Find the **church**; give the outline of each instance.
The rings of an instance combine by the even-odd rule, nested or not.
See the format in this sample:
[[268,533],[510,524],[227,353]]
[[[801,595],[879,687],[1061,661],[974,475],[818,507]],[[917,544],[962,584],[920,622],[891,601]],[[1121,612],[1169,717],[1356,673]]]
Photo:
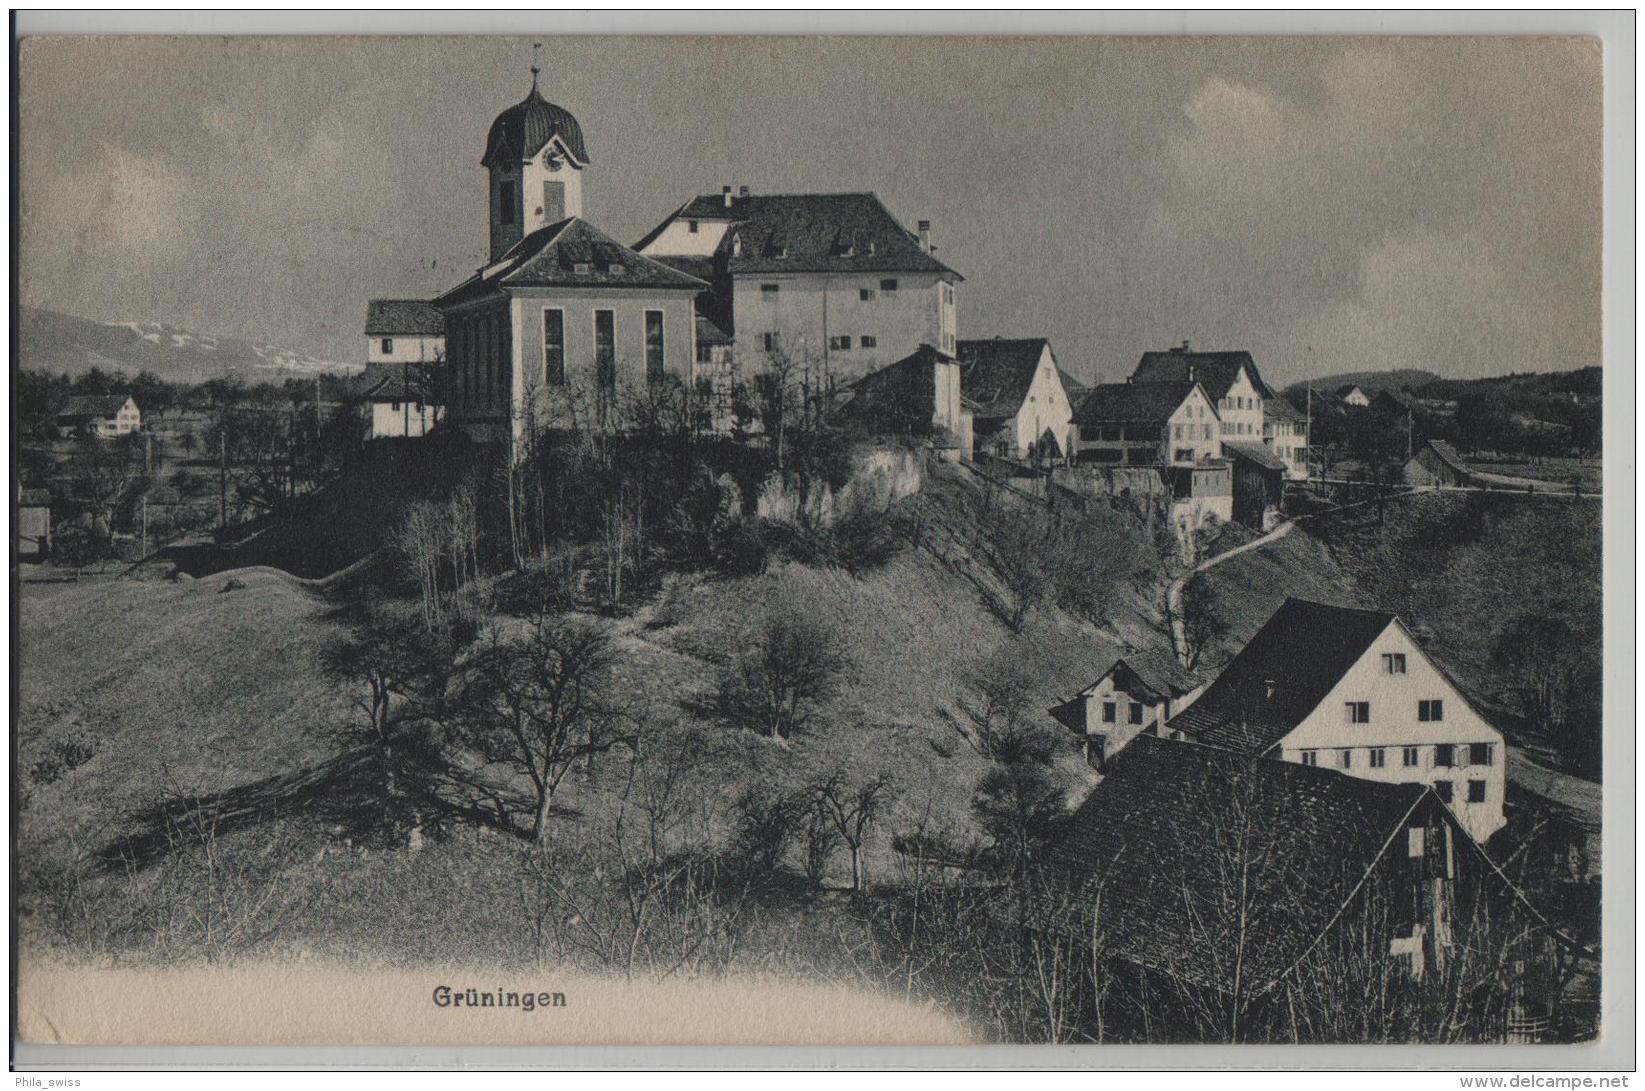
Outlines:
[[578,398],[611,404],[669,376],[689,384],[696,354],[696,298],[708,283],[620,244],[582,217],[584,189],[591,160],[580,125],[568,111],[543,99],[538,86],[539,67],[532,65],[532,87],[525,99],[503,111],[490,126],[481,163],[487,174],[489,261],[471,276],[432,301],[445,317],[448,367],[446,390],[450,420],[476,441],[499,442],[561,419]]
[[633,247],[622,244],[582,217],[592,158],[581,125],[569,111],[544,99],[539,87],[540,67],[533,63],[530,93],[491,122],[480,163],[488,186],[488,262],[431,302],[445,321],[446,419],[478,442],[501,442],[563,419],[575,404],[617,405],[667,379],[677,380],[719,407],[706,418],[721,428],[728,424],[731,387],[779,357],[801,364],[821,386],[842,386],[928,344],[951,354],[957,342],[955,288],[963,278],[937,258],[928,220],[907,231],[873,193],[752,195],[745,188],[689,199]]

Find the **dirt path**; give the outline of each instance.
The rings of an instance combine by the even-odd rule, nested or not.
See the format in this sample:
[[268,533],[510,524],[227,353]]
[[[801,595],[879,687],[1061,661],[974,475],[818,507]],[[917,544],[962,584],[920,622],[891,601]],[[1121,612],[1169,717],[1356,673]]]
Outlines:
[[1187,581],[1192,577],[1213,567],[1232,557],[1270,544],[1288,535],[1297,524],[1293,521],[1285,521],[1262,536],[1203,561],[1174,580],[1167,590],[1167,611],[1170,622],[1173,650],[1183,648],[1182,593]]

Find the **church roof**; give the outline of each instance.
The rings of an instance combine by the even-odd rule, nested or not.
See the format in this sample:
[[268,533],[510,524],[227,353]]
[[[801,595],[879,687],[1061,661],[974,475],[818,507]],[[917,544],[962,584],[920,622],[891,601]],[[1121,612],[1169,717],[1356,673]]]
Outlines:
[[516,163],[532,158],[557,136],[562,140],[571,156],[581,165],[589,162],[582,131],[574,116],[563,108],[547,101],[541,96],[534,77],[532,89],[524,100],[504,110],[493,122],[489,131],[482,166],[488,167],[500,160],[506,159]]
[[502,290],[545,287],[678,290],[698,292],[708,288],[706,283],[624,246],[579,217],[572,217],[529,233],[498,259],[467,280],[438,297],[433,304],[443,310]]
[[733,196],[728,207],[723,195],[705,195],[691,199],[636,245],[641,249],[653,242],[667,225],[677,220],[729,220],[733,222],[722,243],[722,255],[731,274],[795,272],[929,272],[960,280],[960,276],[922,248],[916,236],[901,225],[873,192],[818,194],[784,194]]

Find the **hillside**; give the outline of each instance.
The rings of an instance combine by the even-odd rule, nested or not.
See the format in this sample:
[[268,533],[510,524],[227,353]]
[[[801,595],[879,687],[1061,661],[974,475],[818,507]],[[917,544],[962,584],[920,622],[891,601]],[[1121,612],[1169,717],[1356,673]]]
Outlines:
[[19,358],[21,368],[77,375],[94,368],[131,374],[148,371],[171,383],[199,383],[215,378],[237,378],[250,383],[357,371],[360,365],[319,359],[289,348],[203,334],[156,322],[104,323],[48,310],[20,306],[18,318]]
[[1394,369],[1385,371],[1363,371],[1342,373],[1319,377],[1290,384],[1283,392],[1290,400],[1299,397],[1311,386],[1316,397],[1327,394],[1343,386],[1357,385],[1371,396],[1383,390],[1417,389],[1438,380],[1440,376],[1429,371],[1414,369]]

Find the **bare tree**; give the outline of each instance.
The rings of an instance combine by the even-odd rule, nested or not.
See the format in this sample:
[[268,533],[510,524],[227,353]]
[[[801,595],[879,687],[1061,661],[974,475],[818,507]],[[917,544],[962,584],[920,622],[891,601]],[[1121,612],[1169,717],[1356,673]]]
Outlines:
[[534,790],[529,835],[539,845],[547,843],[553,799],[563,779],[579,760],[587,761],[626,740],[615,732],[617,718],[605,692],[613,657],[610,637],[603,626],[585,619],[542,615],[534,619],[524,640],[505,640],[494,628],[469,666],[463,692],[463,721],[468,737],[488,759],[524,773]]
[[1203,576],[1190,576],[1183,585],[1180,594],[1181,661],[1184,667],[1191,670],[1198,667],[1205,651],[1210,643],[1227,633],[1228,626],[1219,613],[1216,595]]
[[867,831],[887,802],[892,780],[888,775],[881,775],[853,783],[842,773],[836,773],[818,783],[813,790],[818,808],[848,847],[851,854],[852,876],[852,891],[863,892],[866,882],[863,848]]

